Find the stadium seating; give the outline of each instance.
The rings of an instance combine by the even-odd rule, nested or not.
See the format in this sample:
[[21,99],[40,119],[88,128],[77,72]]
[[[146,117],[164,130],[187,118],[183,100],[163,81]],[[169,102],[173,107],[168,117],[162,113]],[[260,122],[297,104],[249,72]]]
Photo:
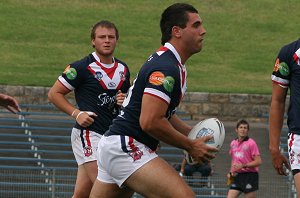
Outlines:
[[[74,120],[51,105],[22,105],[22,112],[17,115],[12,114],[2,109],[0,112],[0,172],[1,176],[0,183],[0,197],[23,197],[27,198],[42,197],[71,197],[73,192],[76,176],[77,165],[72,152],[70,142],[70,137],[71,129],[74,124]],[[202,179],[195,177],[193,178],[183,177],[191,186],[196,193],[198,197],[226,197],[227,188],[224,185],[225,181],[213,176],[207,179],[208,186],[198,186]],[[182,150],[167,145],[163,145],[157,154],[172,164],[180,164],[183,156]],[[135,193],[133,197],[138,198],[143,197]],[[184,119],[188,119],[185,114],[180,112]]]

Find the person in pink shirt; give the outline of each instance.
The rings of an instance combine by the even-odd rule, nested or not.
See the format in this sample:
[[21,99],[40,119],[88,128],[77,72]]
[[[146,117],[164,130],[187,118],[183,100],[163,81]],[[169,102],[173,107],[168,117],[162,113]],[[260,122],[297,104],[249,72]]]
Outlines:
[[236,128],[237,138],[232,141],[230,145],[230,149],[229,153],[232,159],[230,172],[227,175],[229,182],[228,184],[230,185],[228,193],[227,198],[237,198],[240,194],[244,193],[246,198],[256,198],[256,192],[258,189],[259,171],[259,167],[262,163],[262,158],[261,160],[259,149],[256,143],[253,139],[248,136],[248,134],[250,127],[247,121],[242,119],[237,122]]

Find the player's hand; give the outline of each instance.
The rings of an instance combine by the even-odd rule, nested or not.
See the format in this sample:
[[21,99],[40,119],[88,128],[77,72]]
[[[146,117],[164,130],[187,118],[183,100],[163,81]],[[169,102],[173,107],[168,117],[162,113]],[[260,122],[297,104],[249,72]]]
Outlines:
[[210,140],[214,136],[204,136],[206,137],[197,138],[194,140],[192,140],[192,147],[188,152],[194,160],[198,162],[199,164],[203,164],[206,162],[210,162],[211,159],[215,158],[215,156],[213,153],[217,152],[219,150],[215,148],[207,145],[206,142]]
[[18,103],[16,99],[8,95],[2,94],[0,94],[0,106],[2,106],[11,112],[14,113],[20,112],[21,110]]
[[273,166],[279,175],[287,175],[287,173],[285,169],[291,170],[289,163],[286,157],[281,154],[279,150],[278,152],[272,153],[271,152],[272,158],[272,162]]
[[118,90],[116,97],[116,101],[117,105],[121,106],[126,96],[126,94],[121,92],[121,90]]
[[76,116],[76,122],[81,126],[85,128],[91,125],[94,121],[93,117],[97,117],[97,116],[94,112],[84,111],[80,111]]

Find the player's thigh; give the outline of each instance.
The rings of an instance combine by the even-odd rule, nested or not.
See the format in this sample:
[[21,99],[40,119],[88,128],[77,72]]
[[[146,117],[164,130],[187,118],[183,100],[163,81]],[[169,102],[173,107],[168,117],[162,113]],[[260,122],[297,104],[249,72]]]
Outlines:
[[115,184],[111,183],[105,183],[100,181],[96,179],[96,181],[95,181],[92,189],[90,194],[90,198],[131,198],[134,192],[130,189],[128,187],[120,188]]
[[74,195],[73,198],[80,198],[89,197],[90,191],[92,189],[93,183],[91,179],[89,177],[86,169],[83,165],[79,165],[81,166],[78,166],[77,176],[76,183],[74,191]]
[[95,181],[97,177],[98,171],[97,161],[89,161],[91,162],[84,163],[83,166],[87,175],[89,179],[93,182]]
[[232,189],[229,189],[227,196],[227,198],[236,198],[242,193],[240,191]]
[[294,175],[294,179],[297,193],[297,197],[300,197],[300,172],[298,172],[298,173]]
[[256,192],[254,191],[252,192],[250,192],[245,194],[245,198],[256,198]]
[[196,197],[193,191],[172,167],[165,161],[158,157],[157,157],[144,165],[136,171],[125,181],[125,185],[129,187],[140,194],[145,196],[148,198],[183,198],[181,197],[189,198]]

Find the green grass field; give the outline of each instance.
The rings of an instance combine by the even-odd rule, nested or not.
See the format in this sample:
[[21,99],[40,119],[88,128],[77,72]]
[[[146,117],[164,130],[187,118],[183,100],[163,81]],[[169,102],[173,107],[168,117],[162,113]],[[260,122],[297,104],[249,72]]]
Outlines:
[[[0,8],[0,84],[7,85],[51,86],[64,69],[66,65],[85,56],[93,51],[89,38],[91,25],[100,20],[105,19],[113,21],[120,30],[120,38],[115,56],[124,61],[129,65],[133,79],[146,58],[160,46],[160,34],[159,25],[160,15],[164,9],[176,1],[164,0],[97,0],[1,0]],[[300,7],[298,0],[190,0],[185,2],[191,3],[199,10],[207,31],[202,52],[193,56],[187,63],[188,71],[188,91],[230,93],[250,93],[267,94],[271,93],[271,84],[270,77],[273,67],[275,58],[281,46],[300,37],[299,31]]]

